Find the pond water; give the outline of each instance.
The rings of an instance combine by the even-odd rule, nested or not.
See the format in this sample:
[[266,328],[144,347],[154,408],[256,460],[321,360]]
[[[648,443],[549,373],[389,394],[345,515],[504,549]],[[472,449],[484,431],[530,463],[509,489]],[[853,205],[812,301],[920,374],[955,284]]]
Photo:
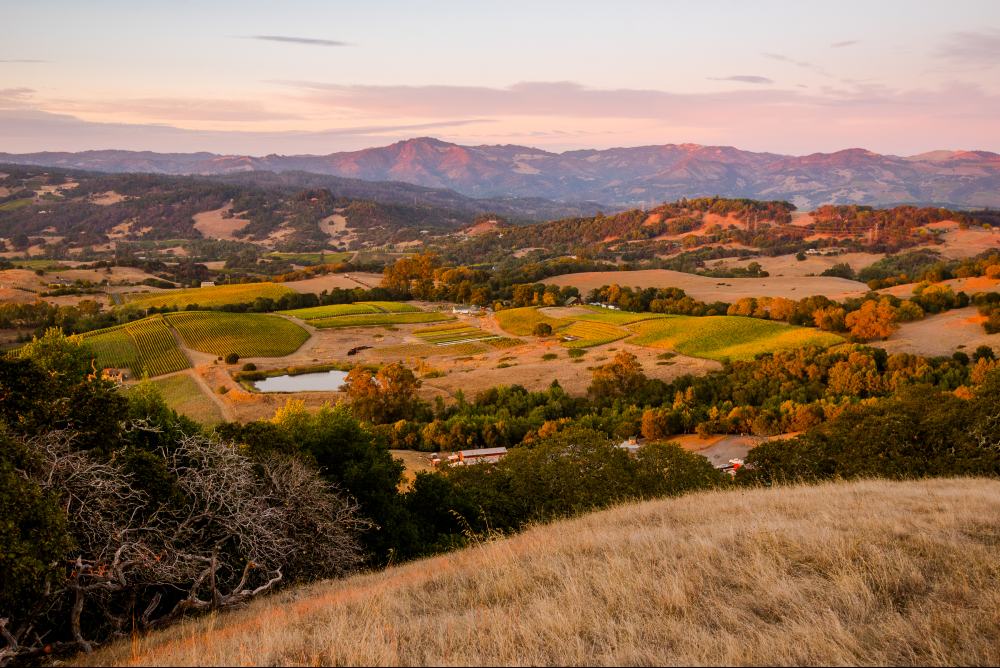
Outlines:
[[286,375],[270,377],[259,381],[254,382],[254,387],[261,392],[294,392],[317,391],[338,391],[344,383],[347,376],[347,372],[336,370],[331,370],[324,372],[308,373],[296,375]]

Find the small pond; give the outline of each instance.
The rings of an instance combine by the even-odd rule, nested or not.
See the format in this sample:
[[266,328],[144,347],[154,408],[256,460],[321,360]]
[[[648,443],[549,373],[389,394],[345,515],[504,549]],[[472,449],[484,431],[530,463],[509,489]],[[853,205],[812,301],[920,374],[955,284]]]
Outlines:
[[347,372],[336,370],[331,370],[324,372],[307,373],[296,375],[284,375],[271,377],[254,382],[254,387],[261,392],[294,392],[317,391],[338,391],[343,385],[347,376]]

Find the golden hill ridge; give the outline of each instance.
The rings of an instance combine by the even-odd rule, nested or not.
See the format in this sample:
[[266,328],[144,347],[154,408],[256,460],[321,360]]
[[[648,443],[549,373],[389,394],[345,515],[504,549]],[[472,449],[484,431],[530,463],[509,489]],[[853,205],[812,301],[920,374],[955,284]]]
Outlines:
[[633,504],[535,528],[520,535],[374,573],[292,589],[235,612],[198,619],[76,659],[83,664],[152,665],[479,664],[997,664],[1000,660],[1000,558],[1000,480],[941,479],[909,482],[866,481],[785,488],[698,493],[674,499]]

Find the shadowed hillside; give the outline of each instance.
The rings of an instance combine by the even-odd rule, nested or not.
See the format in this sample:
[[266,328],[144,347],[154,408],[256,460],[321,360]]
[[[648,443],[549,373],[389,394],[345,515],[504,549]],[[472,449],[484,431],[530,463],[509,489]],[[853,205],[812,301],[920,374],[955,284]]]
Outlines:
[[402,664],[994,664],[999,661],[1000,597],[996,585],[1000,570],[996,555],[1000,530],[1000,482],[975,478],[897,483],[872,481],[767,490],[716,492],[626,506],[530,530],[522,535],[376,573],[285,592],[238,612],[194,620],[148,637],[108,648],[83,661],[88,664],[189,665]]

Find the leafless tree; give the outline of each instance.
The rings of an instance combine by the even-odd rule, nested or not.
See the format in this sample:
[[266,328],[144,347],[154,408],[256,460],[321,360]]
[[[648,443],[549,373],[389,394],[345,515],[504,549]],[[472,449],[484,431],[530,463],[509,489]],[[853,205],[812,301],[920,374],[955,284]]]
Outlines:
[[[43,489],[56,493],[62,501],[76,550],[65,562],[65,576],[26,620],[0,619],[0,665],[11,659],[67,648],[90,651],[94,643],[85,637],[83,619],[104,638],[166,624],[189,612],[239,605],[280,585],[290,574],[302,579],[339,575],[355,567],[363,557],[355,535],[369,524],[357,515],[357,505],[324,481],[314,469],[291,457],[272,457],[262,462],[252,461],[232,445],[203,435],[185,436],[159,453],[176,490],[175,498],[157,508],[114,457],[108,462],[73,448],[71,432],[50,432],[25,443],[42,458],[42,465],[32,474]],[[55,643],[49,637],[58,628],[66,628],[71,639]]]

